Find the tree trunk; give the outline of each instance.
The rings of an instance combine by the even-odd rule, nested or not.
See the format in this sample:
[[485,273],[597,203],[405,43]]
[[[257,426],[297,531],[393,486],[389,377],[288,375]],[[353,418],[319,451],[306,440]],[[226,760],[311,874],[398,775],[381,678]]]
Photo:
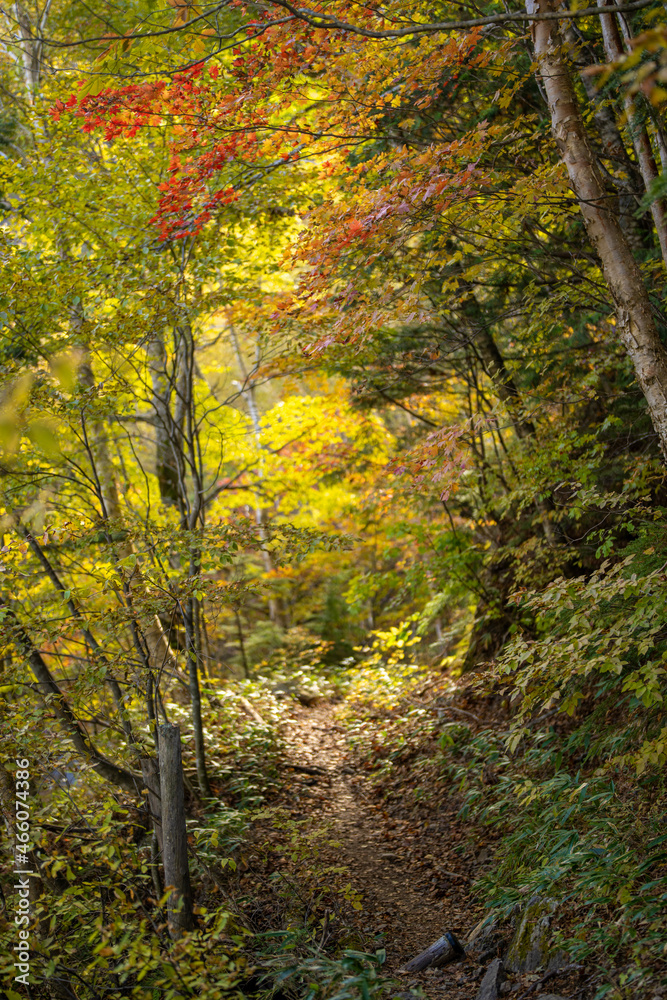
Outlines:
[[534,437],[535,433],[535,427],[532,421],[526,418],[521,412],[521,399],[519,391],[514,380],[508,371],[503,358],[490,332],[483,321],[474,323],[473,338],[473,346],[480,359],[485,372],[492,382],[498,397],[507,407],[517,437],[522,440]]
[[169,933],[174,940],[180,938],[183,932],[191,930],[194,925],[187,848],[187,833],[185,815],[183,775],[181,755],[180,728],[176,725],[164,724],[159,726],[159,761],[163,835],[163,858],[165,886],[171,889],[167,905]]
[[102,778],[131,792],[137,792],[141,786],[141,778],[114,764],[97,751],[80,721],[76,717],[65,697],[42,656],[34,646],[25,628],[18,620],[13,609],[0,597],[0,605],[8,621],[13,623],[14,631],[12,638],[29,664],[45,700],[58,716],[61,726],[76,750]]
[[[667,130],[661,117],[661,111],[649,101],[644,99],[644,103],[651,120],[656,133],[656,144],[658,148],[662,171],[667,171]],[[628,51],[632,50],[634,37],[628,19],[624,13],[620,12],[617,15],[626,47]]]
[[174,453],[173,428],[170,406],[171,389],[167,366],[167,356],[163,337],[156,333],[146,343],[146,359],[151,381],[151,405],[154,412],[155,442],[155,470],[162,502],[168,505],[177,505],[179,496],[179,473]]
[[237,608],[233,608],[236,622],[238,639],[239,641],[239,649],[241,657],[241,661],[245,678],[248,679],[250,675],[245,649],[245,645],[241,620],[239,612]]
[[[178,503],[182,529],[195,531],[203,516],[203,487],[194,410],[193,382],[195,361],[195,345],[191,327],[186,316],[175,332],[175,366],[171,378],[175,393],[173,418],[170,411],[165,346],[157,336],[152,339],[147,359],[152,381],[153,404],[156,408],[157,449],[156,460],[162,500]],[[199,790],[204,797],[211,797],[211,791],[207,774],[199,679],[200,645],[193,599],[178,603],[185,634],[185,648]],[[190,551],[190,573],[193,578],[198,574],[201,554],[196,543]],[[188,480],[193,486],[188,494]]]
[[198,783],[201,794],[210,798],[212,794],[207,773],[205,744],[201,711],[201,697],[198,668],[199,652],[199,646],[197,642],[195,626],[194,604],[195,598],[189,600],[183,614],[186,644],[186,655],[188,670],[188,685],[190,697]]
[[[524,414],[520,391],[507,367],[498,347],[483,317],[476,299],[473,294],[463,305],[473,307],[466,310],[468,323],[472,332],[472,345],[478,356],[487,375],[491,380],[498,397],[506,406],[516,434],[520,441],[536,441],[536,429],[534,423]],[[555,546],[560,541],[558,529],[551,517],[553,506],[551,499],[535,501],[548,545]]]
[[[645,188],[647,192],[660,174],[656,164],[650,139],[646,128],[639,115],[635,98],[626,92],[623,100],[631,136]],[[620,31],[614,14],[605,13],[600,15],[600,19],[606,58],[611,63],[619,60],[625,55]],[[659,198],[652,201],[651,210],[662,253],[663,259],[667,265],[667,214],[664,199]],[[606,0],[602,0],[601,7],[607,6]]]
[[43,40],[45,27],[51,4],[51,0],[47,0],[34,25],[28,13],[21,3],[14,4],[13,12],[21,41],[17,44],[21,54],[21,60],[24,80],[30,103],[34,104],[37,93],[39,89],[43,52]]
[[[239,368],[241,382],[240,391],[248,409],[248,413],[252,423],[255,440],[261,456],[262,452],[261,435],[261,423],[255,397],[254,381],[249,376],[245,365],[238,338],[230,313],[228,317],[230,333]],[[267,536],[266,529],[266,513],[260,502],[259,494],[255,496],[255,518],[261,542],[261,553],[266,574],[273,573],[274,567],[270,552],[266,547]],[[281,618],[278,602],[275,597],[269,596],[269,619],[280,626]],[[263,460],[260,460],[260,465],[257,471],[257,477],[260,484],[264,478]],[[257,351],[259,361],[259,347]]]
[[161,806],[159,762],[153,758],[141,758],[141,767],[144,784],[148,793],[148,801],[152,825],[158,843],[160,854],[163,849],[162,812]]
[[[193,520],[193,502],[196,508],[198,499],[194,494],[191,498],[188,493],[185,458],[186,450],[186,437],[189,421],[192,415],[193,387],[194,341],[188,320],[175,329],[175,367],[173,378],[175,389],[175,397],[170,431],[172,455],[177,476],[178,494],[181,516],[184,526],[193,529],[197,521],[196,515]],[[194,474],[195,469],[191,468],[189,473]]]
[[[567,67],[562,57],[562,44],[557,21],[534,21],[532,28],[535,52],[543,85],[546,92],[554,135],[582,214],[588,235],[600,258],[606,282],[616,307],[619,329],[626,349],[633,363],[638,382],[647,402],[664,460],[667,460],[667,353],[662,345],[654,322],[650,300],[639,269],[618,220],[610,210],[608,199],[590,147]],[[553,12],[557,9],[554,0],[525,0],[528,14]]]
[[611,176],[618,198],[619,223],[633,250],[641,250],[644,243],[643,227],[636,215],[640,202],[640,193],[643,187],[643,179],[637,167],[628,154],[613,110],[598,91],[595,81],[585,70],[598,62],[596,55],[577,35],[572,22],[568,21],[563,24],[563,36],[568,46],[568,56],[579,72],[584,91],[593,109],[593,116],[601,147],[600,158],[608,164],[605,168]]
[[[103,522],[113,521],[122,524],[123,519],[116,479],[116,471],[112,460],[108,441],[103,423],[96,420],[91,421],[88,434],[84,412],[82,420],[96,492],[102,509]],[[176,661],[158,617],[153,615],[138,629],[145,646],[149,663],[158,683],[162,670],[167,666],[177,670]],[[133,590],[146,587],[138,562],[128,574],[124,574],[127,598],[131,605]],[[94,374],[87,352],[79,370],[79,379],[88,388],[94,387]],[[131,542],[120,542],[118,548],[118,558],[122,560],[134,552]],[[76,316],[72,323],[82,323],[82,317]]]

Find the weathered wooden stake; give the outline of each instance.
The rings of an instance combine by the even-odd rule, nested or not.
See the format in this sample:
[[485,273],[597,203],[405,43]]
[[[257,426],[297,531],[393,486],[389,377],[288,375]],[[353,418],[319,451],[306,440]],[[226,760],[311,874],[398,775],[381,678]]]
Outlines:
[[167,906],[169,931],[173,939],[179,938],[183,932],[193,928],[192,896],[189,873],[187,850],[187,836],[185,816],[183,773],[181,756],[180,727],[172,724],[159,725],[159,761],[163,847],[163,862],[166,888],[172,887]]
[[142,758],[140,762],[142,773],[143,781],[148,793],[148,804],[152,826],[150,871],[154,890],[158,900],[162,897],[164,890],[160,868],[163,851],[163,836],[161,810],[161,801],[159,768],[158,761],[154,758]]
[[461,958],[465,955],[465,950],[452,932],[446,932],[443,936],[432,944],[425,950],[398,970],[400,974],[419,972],[430,967],[437,968]]

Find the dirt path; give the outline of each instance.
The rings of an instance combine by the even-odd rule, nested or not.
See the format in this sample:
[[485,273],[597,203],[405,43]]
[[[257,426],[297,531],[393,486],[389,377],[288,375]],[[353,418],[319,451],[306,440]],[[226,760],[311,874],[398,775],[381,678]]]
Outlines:
[[[432,872],[444,855],[450,868],[457,863],[451,860],[452,832],[450,817],[428,824],[429,830],[411,828],[409,821],[392,818],[375,799],[365,776],[357,772],[343,729],[336,724],[333,707],[325,704],[309,708],[295,708],[284,733],[290,748],[290,761],[298,767],[322,769],[326,774],[306,777],[301,770],[295,789],[295,801],[301,814],[333,825],[332,835],[340,844],[331,857],[332,863],[347,866],[352,889],[360,894],[359,929],[370,946],[387,948],[386,971],[393,973],[448,930],[464,937],[479,913],[467,898],[466,886],[469,880],[469,863],[461,865],[462,873],[448,872],[452,879],[449,892],[442,893],[442,882]],[[475,996],[479,978],[471,966],[456,965],[406,978],[405,989],[419,981],[429,997],[465,1000]]]

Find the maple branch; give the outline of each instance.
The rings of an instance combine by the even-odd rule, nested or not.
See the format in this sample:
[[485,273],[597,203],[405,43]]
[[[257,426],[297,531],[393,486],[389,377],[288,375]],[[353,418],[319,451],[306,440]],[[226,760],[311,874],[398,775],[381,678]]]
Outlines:
[[397,406],[410,415],[418,419],[428,425],[434,428],[438,428],[439,425],[410,409],[400,401],[392,397],[384,391],[376,384],[371,382],[371,386],[382,397],[392,404]]

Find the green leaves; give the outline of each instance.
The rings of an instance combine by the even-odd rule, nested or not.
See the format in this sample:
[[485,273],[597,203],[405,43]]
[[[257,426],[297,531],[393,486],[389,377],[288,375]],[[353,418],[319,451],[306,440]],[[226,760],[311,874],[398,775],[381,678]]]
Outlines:
[[60,447],[56,432],[53,423],[45,419],[39,420],[32,420],[28,425],[27,432],[30,439],[40,450],[44,454],[49,458],[53,459],[57,458],[60,453]]

